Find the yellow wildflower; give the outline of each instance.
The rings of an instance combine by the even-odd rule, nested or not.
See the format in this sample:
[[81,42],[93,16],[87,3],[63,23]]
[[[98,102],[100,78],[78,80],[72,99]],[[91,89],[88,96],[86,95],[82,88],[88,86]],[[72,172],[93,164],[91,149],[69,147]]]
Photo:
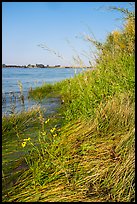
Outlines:
[[58,134],[54,134],[53,137],[56,137],[57,135]]
[[51,119],[47,119],[45,122],[46,125],[50,120]]
[[23,142],[22,145],[23,149],[26,145],[26,142]]
[[26,141],[30,141],[30,137],[26,139],[23,140]]
[[55,127],[51,129],[50,132],[53,133],[54,132],[56,128]]

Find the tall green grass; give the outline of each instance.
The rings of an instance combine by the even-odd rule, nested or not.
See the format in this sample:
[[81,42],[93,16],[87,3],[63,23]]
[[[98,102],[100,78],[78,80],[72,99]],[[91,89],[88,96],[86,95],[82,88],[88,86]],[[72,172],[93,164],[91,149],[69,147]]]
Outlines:
[[[118,202],[134,200],[135,190],[134,176],[135,170],[134,158],[135,160],[134,149],[134,104],[131,105],[130,97],[122,94],[119,98],[116,97],[109,101],[105,105],[101,103],[98,107],[96,117],[88,122],[79,120],[71,122],[62,127],[61,131],[57,131],[57,136],[49,137],[50,141],[46,142],[44,141],[48,139],[48,134],[43,135],[39,150],[44,150],[43,158],[38,157],[37,150],[33,150],[31,157],[29,157],[32,161],[28,170],[24,171],[12,189],[8,191],[9,201],[11,202],[16,201],[23,202],[27,201],[32,202],[37,201],[41,202],[46,201],[112,201]],[[35,162],[33,158],[37,158]],[[6,196],[5,194],[4,200],[6,200]]]
[[105,103],[108,99],[113,97],[114,95],[127,92],[128,95],[129,93],[133,99],[134,97],[135,75],[135,71],[134,67],[135,64],[134,55],[129,56],[128,53],[124,54],[120,53],[114,58],[116,59],[111,59],[111,56],[107,58],[105,62],[101,61],[97,66],[95,70],[88,71],[78,75],[72,79],[68,79],[54,85],[54,86],[50,85],[46,85],[33,91],[30,96],[38,97],[38,94],[43,97],[48,95],[49,87],[50,86],[51,93],[57,95],[61,96],[61,97],[64,102],[63,108],[67,108],[64,112],[65,118],[68,122],[74,119],[78,119],[80,117],[84,118],[93,117],[97,107],[101,101]]
[[[36,118],[38,114],[39,108],[34,109],[36,110],[31,110],[26,113],[22,112],[21,114],[17,115],[13,114],[10,116],[4,116],[2,119],[2,163],[3,177],[3,181],[9,182],[8,179],[10,180],[9,176],[12,174],[12,170],[14,165],[14,163],[17,168],[16,164],[19,165],[19,163],[23,162],[23,152],[21,146],[22,140],[33,135],[35,135],[34,132],[38,131],[38,121],[36,121]],[[40,128],[40,124],[39,122],[39,126]]]
[[[20,142],[27,141],[22,149],[30,154],[24,154],[24,159],[28,167],[18,175],[12,185],[8,189],[3,191],[3,201],[8,202],[49,202],[53,201],[66,202],[80,202],[84,201],[89,202],[130,202],[135,201],[135,129],[134,121],[135,121],[135,59],[134,53],[135,25],[134,13],[121,10],[125,15],[125,23],[124,28],[120,31],[115,31],[108,35],[105,43],[100,43],[90,38],[86,39],[98,48],[98,57],[94,70],[84,72],[76,76],[72,79],[67,79],[52,85],[47,84],[30,92],[30,96],[37,100],[41,100],[46,96],[59,96],[62,101],[62,105],[58,115],[59,116],[57,120],[49,121],[45,120],[41,112],[37,116],[37,131],[30,129],[36,135],[35,140],[19,140]],[[3,127],[4,139],[9,138],[16,133],[22,134],[24,139],[28,139],[28,135],[24,131],[26,124],[30,124],[31,113],[28,121],[20,120],[24,123],[17,126],[18,119],[14,118],[15,124],[11,126],[12,116],[7,124],[7,119],[3,120],[4,122]],[[62,126],[58,126],[60,117]],[[5,157],[2,162],[5,166]],[[36,117],[32,116],[32,121]]]

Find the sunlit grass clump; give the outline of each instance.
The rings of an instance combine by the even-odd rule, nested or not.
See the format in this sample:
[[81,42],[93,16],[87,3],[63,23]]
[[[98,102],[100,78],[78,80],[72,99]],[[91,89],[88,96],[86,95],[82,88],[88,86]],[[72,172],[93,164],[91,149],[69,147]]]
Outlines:
[[[22,117],[13,115],[9,118],[3,118],[3,144],[4,148],[3,167],[3,181],[4,185],[3,197],[3,201],[8,202],[67,202],[85,202],[131,202],[135,201],[135,117],[135,65],[134,47],[135,33],[135,24],[134,13],[121,9],[122,12],[126,14],[126,18],[124,28],[120,31],[115,31],[108,35],[105,43],[100,43],[88,37],[87,40],[96,46],[98,56],[94,70],[84,72],[76,76],[72,79],[68,79],[51,85],[46,84],[30,92],[30,96],[37,100],[41,100],[45,97],[53,95],[60,97],[62,101],[62,105],[57,118],[45,118],[40,110],[32,113],[28,117],[26,112]],[[17,170],[20,166],[18,163],[14,160],[13,166],[10,170],[10,159],[6,159],[6,154],[11,146],[9,141],[9,146],[6,150],[7,140],[16,142],[23,153],[23,164],[27,166],[24,171],[16,171],[18,175],[10,175],[11,183],[6,190],[7,179],[8,173]],[[6,164],[9,168],[6,172]]]

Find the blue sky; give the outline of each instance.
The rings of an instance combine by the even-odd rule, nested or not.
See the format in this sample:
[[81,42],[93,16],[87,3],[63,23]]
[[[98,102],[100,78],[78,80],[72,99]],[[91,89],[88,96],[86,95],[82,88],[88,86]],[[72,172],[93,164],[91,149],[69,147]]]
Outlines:
[[[41,63],[47,65],[47,64],[52,65],[59,64],[64,65],[68,65],[73,64],[73,57],[79,55],[85,64],[87,65],[91,55],[92,58],[91,50],[95,51],[91,44],[83,40],[84,35],[94,35],[97,40],[104,41],[108,33],[114,30],[118,30],[122,28],[122,20],[117,20],[122,18],[122,14],[115,11],[110,11],[106,8],[110,6],[115,6],[127,8],[131,8],[128,2],[3,2],[2,5],[2,63],[9,64],[14,64],[23,65]],[[48,50],[41,48],[40,44],[43,44],[48,47]],[[53,53],[56,52],[57,54]]]

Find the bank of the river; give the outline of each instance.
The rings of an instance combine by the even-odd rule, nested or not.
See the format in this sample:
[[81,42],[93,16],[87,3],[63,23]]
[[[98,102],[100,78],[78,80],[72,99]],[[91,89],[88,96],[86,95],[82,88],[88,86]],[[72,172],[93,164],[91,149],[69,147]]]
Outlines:
[[[48,112],[53,111],[50,109],[54,108],[57,101],[57,99],[51,98],[49,99],[45,98],[44,101],[37,101],[31,100],[27,93],[37,87],[41,86],[45,83],[49,83],[52,84],[56,82],[60,81],[64,79],[73,77],[79,73],[84,71],[87,69],[70,69],[64,68],[60,69],[56,68],[52,69],[49,68],[45,69],[34,69],[18,68],[14,69],[14,68],[7,69],[3,68],[2,73],[2,115],[6,114],[7,115],[13,113],[18,113],[24,110],[26,110],[26,111],[33,106],[38,104],[47,109]],[[58,108],[58,103],[57,106]]]
[[[57,115],[45,119],[43,115],[42,110],[38,109],[19,115],[15,115],[3,118],[3,188],[3,202],[69,202],[135,202],[135,107],[135,57],[134,53],[135,27],[135,19],[134,13],[125,11],[126,19],[124,28],[120,31],[115,31],[107,36],[106,42],[102,44],[91,40],[97,48],[99,52],[98,60],[94,70],[83,72],[71,79],[66,79],[53,85],[47,84],[30,92],[30,96],[36,100],[42,99],[46,96],[50,97],[56,96],[61,97],[62,103]],[[17,156],[17,152],[21,152],[21,157]]]

